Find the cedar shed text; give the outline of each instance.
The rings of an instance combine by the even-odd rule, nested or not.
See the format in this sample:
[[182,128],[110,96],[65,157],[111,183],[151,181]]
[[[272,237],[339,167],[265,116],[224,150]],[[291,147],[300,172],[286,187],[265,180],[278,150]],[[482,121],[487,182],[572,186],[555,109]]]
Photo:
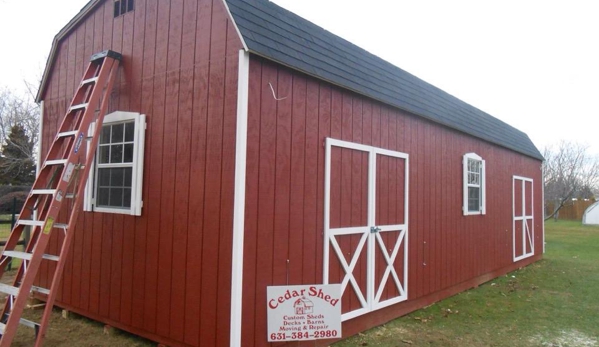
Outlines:
[[[269,300],[268,305],[271,309],[276,309],[279,305],[292,298],[302,297],[306,297],[306,289],[299,290],[288,290],[281,296]],[[334,307],[339,301],[339,299],[327,294],[321,289],[317,289],[317,288],[313,286],[308,288],[308,296],[320,298]]]

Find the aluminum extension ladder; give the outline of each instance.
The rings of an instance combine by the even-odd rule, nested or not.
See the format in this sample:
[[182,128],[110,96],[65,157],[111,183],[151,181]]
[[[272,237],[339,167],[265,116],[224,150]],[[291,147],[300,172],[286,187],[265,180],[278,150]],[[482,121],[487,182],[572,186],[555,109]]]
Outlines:
[[[0,347],[10,346],[19,324],[35,329],[36,339],[35,346],[42,346],[67,256],[69,251],[78,214],[81,209],[85,184],[98,142],[104,116],[107,110],[109,98],[121,58],[121,54],[109,50],[92,55],[81,82],[69,106],[45,159],[40,168],[38,176],[1,254],[0,263],[0,279],[4,274],[6,266],[14,257],[23,260],[12,285],[0,284],[0,292],[8,294],[0,318]],[[46,304],[40,323],[21,318],[23,311],[32,292],[45,298]],[[42,261],[55,262],[55,268],[50,288],[43,288],[33,285]],[[58,255],[46,254],[46,250],[50,236],[56,232],[64,232]],[[26,226],[31,228],[31,239],[24,251],[16,251],[15,247]],[[88,139],[88,128],[94,120],[96,124],[93,135]],[[87,151],[82,145],[85,141],[89,141]]]

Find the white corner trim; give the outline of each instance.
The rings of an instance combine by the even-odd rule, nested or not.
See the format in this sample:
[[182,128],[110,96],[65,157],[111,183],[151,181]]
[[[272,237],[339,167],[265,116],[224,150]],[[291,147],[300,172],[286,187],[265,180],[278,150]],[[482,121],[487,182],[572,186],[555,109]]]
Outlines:
[[236,22],[235,21],[229,8],[226,0],[223,0],[222,2],[226,9],[229,17],[232,22],[241,41],[244,49],[246,52],[249,51],[249,50]]
[[242,343],[241,333],[242,329],[242,302],[244,246],[245,198],[247,147],[248,110],[249,90],[249,52],[240,49],[239,54],[238,91],[237,102],[237,118],[236,141],[234,197],[232,255],[231,308],[230,347],[241,347]]
[[[36,173],[35,177],[37,178],[40,172],[41,166],[41,162],[42,158],[41,155],[42,149],[42,145],[43,137],[42,139],[43,130],[44,108],[44,100],[40,100],[39,105],[40,103],[40,117],[38,131],[38,136],[37,140],[38,142],[37,146],[36,165]],[[33,211],[34,220],[38,219],[37,209]]]
[[42,147],[41,149],[42,143],[43,126],[44,112],[44,100],[40,100],[40,118],[38,130],[38,146],[36,160],[36,178],[38,174],[39,174],[41,166],[41,155]]
[[[546,251],[545,230],[545,204],[544,206],[545,198],[545,189],[544,178],[543,180],[544,176],[545,178],[543,164],[541,167],[541,186],[542,200],[541,204],[542,208],[541,218],[542,238],[542,244],[543,248],[542,252],[544,255]],[[534,204],[533,207],[534,209]]]

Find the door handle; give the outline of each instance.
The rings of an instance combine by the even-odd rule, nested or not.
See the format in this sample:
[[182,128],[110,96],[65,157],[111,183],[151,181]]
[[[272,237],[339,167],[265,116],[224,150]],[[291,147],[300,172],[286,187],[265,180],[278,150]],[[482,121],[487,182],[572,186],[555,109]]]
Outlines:
[[370,228],[370,232],[372,233],[376,233],[381,231],[381,228],[379,228],[375,226],[374,226]]

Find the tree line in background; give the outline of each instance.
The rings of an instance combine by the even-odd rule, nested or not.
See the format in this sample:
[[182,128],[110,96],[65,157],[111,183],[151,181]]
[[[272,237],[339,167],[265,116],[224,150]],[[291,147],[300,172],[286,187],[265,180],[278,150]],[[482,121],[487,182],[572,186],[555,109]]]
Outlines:
[[0,214],[10,213],[13,209],[20,210],[35,179],[36,162],[38,138],[40,109],[38,105],[34,103],[32,95],[21,96],[8,89],[0,89],[0,139],[1,143],[0,158]]
[[0,91],[0,136],[2,140],[2,149],[0,152],[0,184],[21,185],[25,185],[32,184],[35,178],[36,154],[38,138],[40,109],[38,105],[33,102],[32,96],[24,97],[19,96],[7,89],[4,89]]
[[543,152],[545,160],[543,167],[545,191],[545,212],[551,206],[551,211],[546,213],[545,220],[552,218],[557,219],[560,210],[565,204],[573,199],[596,199],[599,195],[599,158],[588,153],[588,146],[577,142],[562,141],[555,145],[546,147]]

